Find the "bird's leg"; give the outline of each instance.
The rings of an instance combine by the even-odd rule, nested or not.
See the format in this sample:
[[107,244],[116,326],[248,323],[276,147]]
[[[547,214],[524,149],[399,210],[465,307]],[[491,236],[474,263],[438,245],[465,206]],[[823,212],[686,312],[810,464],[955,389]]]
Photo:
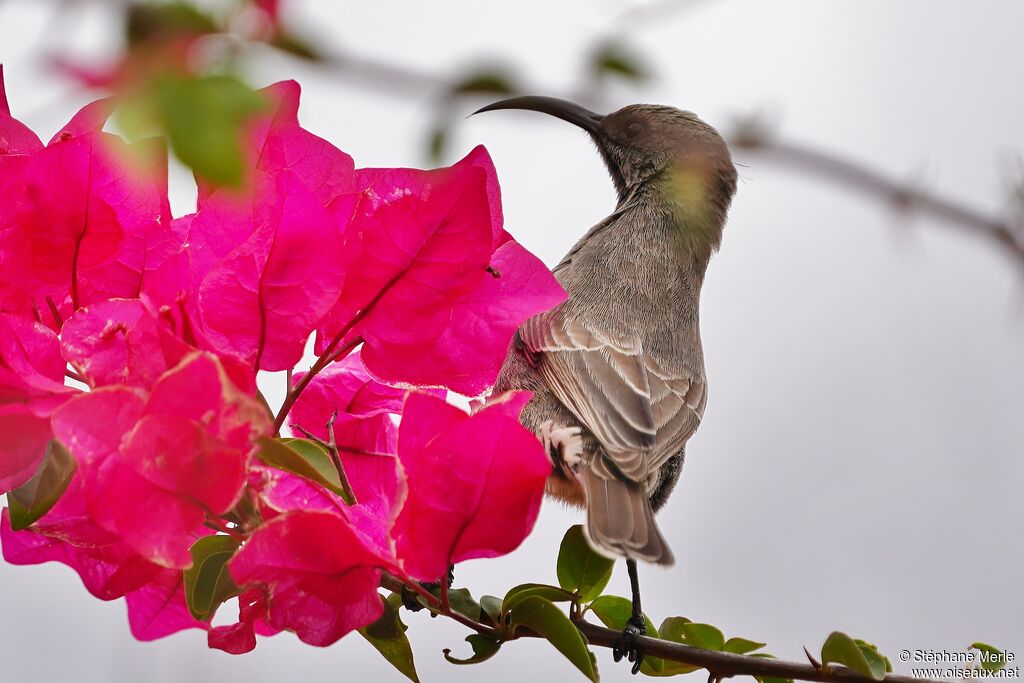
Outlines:
[[553,464],[557,468],[569,479],[577,476],[582,457],[583,447],[580,426],[568,426],[556,427],[553,421],[549,420],[540,425],[538,434]]
[[624,656],[632,663],[631,673],[637,674],[642,664],[644,655],[636,643],[636,637],[646,635],[646,622],[642,611],[636,561],[632,559],[627,559],[626,564],[631,586],[632,602],[632,614],[626,625],[619,639],[613,647],[613,657],[616,662],[620,661]]

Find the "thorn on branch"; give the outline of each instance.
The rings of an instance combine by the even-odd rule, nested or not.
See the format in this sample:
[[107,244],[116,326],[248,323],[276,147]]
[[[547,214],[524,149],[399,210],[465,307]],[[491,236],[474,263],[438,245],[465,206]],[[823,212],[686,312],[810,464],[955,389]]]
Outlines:
[[807,658],[813,667],[820,670],[824,667],[809,651],[804,645],[803,650]]

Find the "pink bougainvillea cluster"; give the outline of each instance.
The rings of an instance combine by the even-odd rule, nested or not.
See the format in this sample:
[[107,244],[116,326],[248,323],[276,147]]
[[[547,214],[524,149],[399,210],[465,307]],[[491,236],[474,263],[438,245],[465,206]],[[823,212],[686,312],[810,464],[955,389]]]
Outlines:
[[[112,106],[104,100],[86,106],[45,145],[10,113],[0,74],[0,494],[34,483],[57,446],[72,457],[73,473],[57,503],[27,527],[16,531],[6,508],[0,529],[4,557],[13,564],[59,561],[76,570],[89,592],[103,600],[126,598],[132,632],[138,639],[155,639],[186,628],[207,629],[210,646],[237,653],[253,649],[256,635],[290,630],[305,642],[324,646],[378,618],[382,608],[377,589],[384,571],[406,582],[439,580],[453,562],[508,553],[532,528],[550,466],[538,442],[515,419],[529,394],[511,394],[470,415],[446,402],[446,390],[477,396],[494,381],[517,324],[565,298],[548,270],[504,231],[496,173],[483,147],[447,169],[355,169],[352,158],[298,124],[299,85],[289,81],[262,90],[266,107],[245,127],[246,187],[199,186],[196,213],[174,218],[168,205],[166,155],[152,142],[130,144],[102,130]],[[187,606],[184,573],[195,565],[194,544],[211,536],[223,539],[233,552],[227,566],[239,608],[238,624],[213,627]],[[295,447],[280,431],[289,424],[306,445],[336,445],[354,500],[295,468],[272,466],[260,449]],[[256,372],[293,370],[312,336],[319,358],[309,371],[295,374],[284,406],[276,416],[257,389]]]

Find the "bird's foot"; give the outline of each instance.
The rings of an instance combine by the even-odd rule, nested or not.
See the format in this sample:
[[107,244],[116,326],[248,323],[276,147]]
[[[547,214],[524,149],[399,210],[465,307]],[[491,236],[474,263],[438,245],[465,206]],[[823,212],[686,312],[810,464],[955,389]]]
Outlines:
[[633,616],[628,620],[625,628],[613,647],[613,659],[617,662],[625,658],[632,663],[631,671],[634,675],[638,673],[643,661],[644,655],[636,642],[637,638],[646,634],[646,625],[643,616]]
[[566,477],[577,477],[582,459],[583,449],[581,430],[579,426],[566,426],[556,427],[553,421],[549,420],[541,424],[539,430],[539,436],[553,463]]

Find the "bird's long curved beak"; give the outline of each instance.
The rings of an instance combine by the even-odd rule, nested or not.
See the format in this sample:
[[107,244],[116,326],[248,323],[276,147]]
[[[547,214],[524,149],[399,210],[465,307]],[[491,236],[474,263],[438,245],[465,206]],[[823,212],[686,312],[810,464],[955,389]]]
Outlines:
[[506,109],[530,110],[550,115],[571,123],[594,135],[599,132],[601,122],[604,117],[574,103],[557,98],[541,96],[520,96],[499,101],[486,106],[476,111],[473,115],[485,112]]

